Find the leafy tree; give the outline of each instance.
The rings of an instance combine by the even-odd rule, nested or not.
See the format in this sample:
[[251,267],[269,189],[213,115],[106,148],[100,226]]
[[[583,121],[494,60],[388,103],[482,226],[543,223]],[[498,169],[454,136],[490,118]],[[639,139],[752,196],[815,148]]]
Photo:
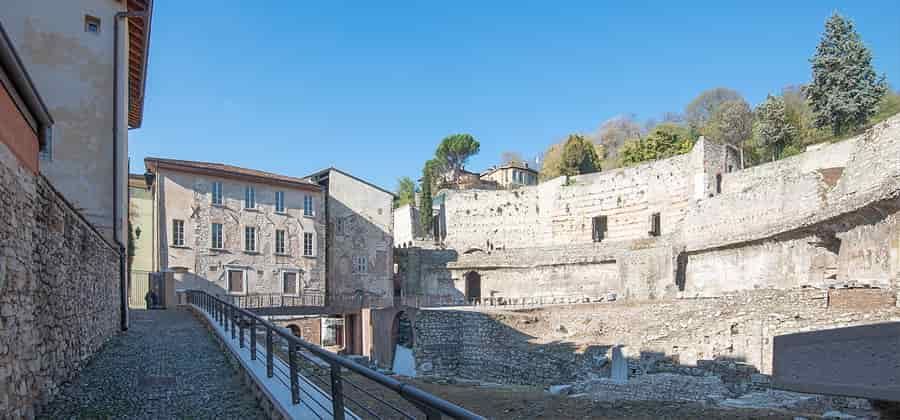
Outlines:
[[472,136],[468,134],[455,134],[446,137],[443,139],[436,150],[435,157],[442,166],[444,166],[449,174],[451,181],[456,181],[459,177],[461,171],[470,157],[476,154],[480,151],[480,143]]
[[398,184],[394,201],[394,209],[405,205],[415,203],[415,197],[416,189],[414,181],[408,177],[403,177],[398,180]]
[[870,123],[875,123],[880,122],[900,112],[900,92],[895,92],[889,90],[882,99],[879,104],[877,113],[871,118]]
[[558,166],[560,174],[569,176],[596,172],[600,170],[600,160],[593,143],[583,136],[576,134],[571,134],[563,145],[560,161]]
[[749,104],[744,99],[726,101],[720,104],[718,108],[714,111],[709,122],[703,131],[704,135],[708,136],[712,139],[728,143],[734,145],[739,145],[750,137],[752,133],[752,113]]
[[773,161],[783,156],[783,153],[788,145],[793,145],[796,134],[796,128],[789,121],[786,111],[784,99],[779,96],[768,95],[765,101],[756,108],[756,118],[755,133],[758,138],[757,144],[767,149],[770,153]]
[[724,103],[730,101],[743,101],[743,97],[737,92],[731,89],[719,87],[702,92],[702,93],[688,104],[685,109],[685,118],[693,135],[699,134],[708,124],[719,107]]
[[511,151],[506,151],[501,153],[501,161],[503,164],[512,163],[525,163],[525,161],[522,157],[520,153]]
[[654,128],[646,138],[633,140],[626,143],[621,152],[623,164],[629,166],[648,161],[666,158],[689,152],[693,145],[692,136],[687,128],[670,123],[668,124],[661,124]]
[[623,146],[626,140],[636,138],[642,135],[644,131],[640,124],[636,122],[633,114],[617,116],[606,121],[601,125],[596,136],[596,142],[603,146],[604,154],[600,157],[613,159],[617,158],[619,149]]
[[884,76],[878,77],[873,69],[871,52],[866,48],[855,29],[853,23],[834,12],[825,25],[825,30],[812,60],[812,81],[805,91],[814,115],[814,123],[816,127],[830,126],[834,135],[840,135],[865,124],[869,118],[875,114],[879,102],[888,89]]

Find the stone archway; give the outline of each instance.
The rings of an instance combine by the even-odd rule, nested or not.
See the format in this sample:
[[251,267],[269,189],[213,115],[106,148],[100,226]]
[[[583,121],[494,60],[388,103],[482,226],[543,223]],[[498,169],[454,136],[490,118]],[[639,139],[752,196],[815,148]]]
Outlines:
[[392,327],[392,342],[394,346],[399,345],[408,348],[413,348],[414,338],[412,328],[412,324],[406,312],[404,311],[400,311],[395,315]]
[[295,337],[302,337],[302,333],[300,327],[297,327],[299,326],[292,324],[288,324],[287,327]]
[[482,295],[481,292],[481,277],[479,273],[475,271],[471,271],[465,274],[465,293],[466,301],[469,302],[480,300]]

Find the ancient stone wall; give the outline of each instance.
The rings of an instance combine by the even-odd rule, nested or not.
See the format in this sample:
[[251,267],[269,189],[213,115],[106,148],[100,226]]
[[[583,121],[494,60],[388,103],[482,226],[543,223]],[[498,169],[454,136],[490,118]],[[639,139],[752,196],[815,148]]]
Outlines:
[[417,375],[455,377],[501,383],[547,385],[573,380],[577,374],[592,371],[590,365],[596,364],[596,350],[575,355],[567,345],[561,343],[556,350],[549,349],[547,345],[530,345],[524,342],[522,334],[490,315],[478,312],[442,310],[423,310],[416,313],[414,330],[415,337],[414,352],[416,363]]
[[[410,273],[441,273],[441,285],[451,284],[461,294],[465,292],[465,275],[476,271],[481,277],[481,296],[525,297],[599,293],[605,289],[632,298],[712,296],[738,290],[861,283],[884,288],[896,288],[900,278],[900,230],[897,219],[900,211],[900,116],[895,116],[857,137],[786,159],[739,171],[737,151],[712,141],[700,140],[689,154],[623,169],[556,180],[511,191],[451,191],[446,194],[444,217],[447,225],[446,252],[456,252],[456,257],[448,261],[417,259],[421,268]],[[592,242],[592,217],[607,216],[607,230],[599,245]],[[436,284],[432,279],[400,277],[404,286],[428,291]],[[649,235],[651,213],[660,213],[661,236]],[[617,273],[610,272],[610,262],[615,262]]]
[[72,378],[120,326],[119,254],[51,185],[42,175],[35,175],[21,166],[6,146],[0,144],[0,235],[4,250],[0,257],[0,418],[29,418],[34,416],[36,407],[48,401],[55,393],[61,383]]
[[422,310],[417,313],[414,326],[417,374],[465,378],[504,383],[545,385],[610,376],[610,347],[619,345],[627,361],[629,378],[665,373],[699,377],[714,376],[719,378],[731,392],[742,393],[767,383],[766,375],[771,373],[774,335],[896,320],[900,320],[900,311],[893,296],[877,289],[851,289],[828,291],[811,289],[769,290],[742,291],[713,298],[617,302],[503,311]]

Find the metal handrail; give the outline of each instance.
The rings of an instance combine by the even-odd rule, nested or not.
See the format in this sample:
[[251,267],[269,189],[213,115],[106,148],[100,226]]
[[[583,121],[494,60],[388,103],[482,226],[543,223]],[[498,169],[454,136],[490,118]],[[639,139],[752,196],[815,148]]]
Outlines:
[[232,339],[236,338],[236,329],[240,329],[240,346],[244,346],[243,332],[246,327],[243,322],[235,322],[238,317],[249,319],[251,359],[256,359],[256,326],[262,326],[266,333],[266,369],[268,378],[274,376],[274,347],[272,337],[272,332],[283,338],[289,345],[289,360],[291,392],[293,404],[300,404],[299,367],[296,355],[298,349],[303,348],[329,364],[331,373],[331,396],[333,407],[332,415],[337,419],[344,420],[344,396],[342,390],[342,382],[341,369],[343,368],[366,378],[396,393],[422,411],[428,420],[440,419],[443,414],[454,419],[484,419],[481,416],[396,379],[380,373],[304,340],[262,318],[250,311],[234,305],[218,297],[201,290],[186,290],[189,303],[203,310],[223,326],[226,332],[230,330]]

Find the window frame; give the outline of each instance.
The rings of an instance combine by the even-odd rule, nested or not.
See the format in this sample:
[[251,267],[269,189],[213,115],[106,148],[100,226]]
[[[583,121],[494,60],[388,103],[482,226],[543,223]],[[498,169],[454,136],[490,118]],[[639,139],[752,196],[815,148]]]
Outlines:
[[650,216],[650,228],[648,232],[649,236],[654,237],[661,236],[662,232],[661,227],[661,212],[653,212]]
[[223,192],[223,184],[219,181],[213,181],[211,189],[211,204],[215,206],[219,206],[223,205],[224,201]]
[[[274,252],[277,255],[288,255],[287,248],[286,234],[286,230],[282,229],[276,229],[274,237],[275,241],[275,245]],[[280,250],[278,249],[280,244]]]
[[[258,239],[259,231],[257,227],[253,226],[244,226],[244,252],[249,253],[258,253]],[[248,246],[252,241],[253,249],[249,248]]]
[[368,274],[368,255],[354,255],[352,259],[353,266],[351,272],[354,274]]
[[[316,251],[315,247],[316,245],[316,241],[315,234],[311,232],[303,232],[303,257],[316,257]],[[307,238],[309,238],[309,247],[307,247]]]
[[314,200],[313,196],[309,194],[305,194],[303,204],[304,205],[303,212],[304,217],[314,217],[315,215]]
[[171,245],[177,247],[185,247],[185,221],[182,219],[172,219],[172,241]]
[[[281,289],[282,295],[289,296],[301,296],[301,274],[299,270],[293,269],[281,269]],[[295,284],[295,293],[289,293],[285,291],[285,284],[286,278],[285,278],[288,274],[292,274],[296,277],[294,278]]]
[[593,217],[592,218],[592,241],[596,243],[601,242],[606,239],[608,232],[608,215],[598,215]]
[[275,192],[275,212],[282,214],[286,213],[285,198],[284,191],[279,190]]
[[[210,227],[210,249],[217,250],[224,250],[224,243],[225,245],[224,236],[224,224],[216,222],[211,222]],[[218,247],[216,241],[216,225],[219,229],[218,236]]]
[[257,210],[257,203],[255,199],[255,186],[249,185],[245,186],[244,199],[244,210]]

